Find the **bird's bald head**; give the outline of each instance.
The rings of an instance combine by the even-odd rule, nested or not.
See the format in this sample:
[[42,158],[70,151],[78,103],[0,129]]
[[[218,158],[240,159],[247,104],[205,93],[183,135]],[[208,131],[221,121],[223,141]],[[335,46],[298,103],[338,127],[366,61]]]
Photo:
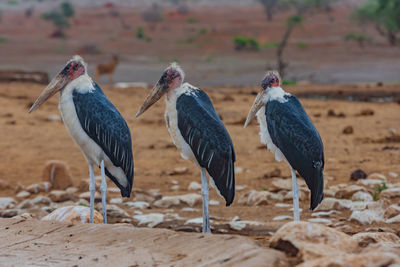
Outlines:
[[281,83],[279,73],[276,71],[271,71],[267,72],[261,84],[262,88],[265,90],[272,87],[279,87]]

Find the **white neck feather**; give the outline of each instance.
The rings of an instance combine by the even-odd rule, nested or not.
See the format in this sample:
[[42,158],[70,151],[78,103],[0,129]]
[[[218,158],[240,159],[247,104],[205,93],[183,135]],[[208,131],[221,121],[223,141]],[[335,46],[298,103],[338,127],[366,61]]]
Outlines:
[[280,87],[270,87],[272,88],[268,89],[266,94],[263,99],[264,104],[268,103],[267,102],[275,100],[280,102],[283,103],[289,101],[283,96],[290,96],[290,94],[286,92]]
[[91,92],[94,90],[95,90],[92,79],[86,73],[75,79],[68,84],[64,90],[66,91],[75,90],[79,92],[80,93],[84,93]]

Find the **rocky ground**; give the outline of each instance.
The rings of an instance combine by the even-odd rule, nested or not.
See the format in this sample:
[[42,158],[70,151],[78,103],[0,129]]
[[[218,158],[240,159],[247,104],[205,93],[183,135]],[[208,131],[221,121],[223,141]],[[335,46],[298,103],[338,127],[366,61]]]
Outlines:
[[[272,154],[259,143],[258,129],[255,123],[245,130],[242,125],[258,88],[206,88],[231,135],[237,152],[236,175],[236,197],[231,207],[225,207],[224,201],[211,189],[210,208],[213,234],[219,234],[202,240],[206,244],[233,239],[232,248],[237,244],[248,244],[250,251],[254,246],[254,257],[235,258],[236,251],[226,254],[226,259],[236,259],[231,262],[220,258],[219,264],[238,265],[244,262],[255,266],[266,255],[283,266],[299,264],[303,266],[385,266],[395,263],[400,264],[399,244],[400,220],[400,166],[399,107],[398,103],[352,102],[336,100],[300,99],[321,134],[325,147],[325,198],[315,212],[309,212],[309,193],[303,180],[299,178],[302,223],[292,224],[290,171],[285,163],[276,163]],[[55,97],[33,114],[28,114],[27,109],[42,89],[38,84],[0,84],[1,159],[0,164],[0,217],[14,219],[1,219],[0,260],[18,263],[17,258],[28,260],[34,253],[44,247],[59,246],[68,234],[81,233],[78,238],[72,238],[69,249],[77,251],[88,242],[94,242],[92,233],[86,237],[87,227],[79,223],[88,221],[88,169],[80,151],[69,137],[59,117]],[[134,115],[144,98],[146,90],[137,88],[117,89],[105,88],[105,92],[127,120],[132,131],[135,163],[135,179],[131,199],[121,199],[119,191],[110,181],[108,189],[107,211],[110,224],[124,224],[115,228],[118,233],[127,231],[126,237],[112,238],[113,226],[94,226],[100,231],[105,232],[111,247],[118,247],[118,240],[138,239],[144,234],[156,239],[157,235],[176,236],[177,244],[205,236],[192,233],[201,231],[201,203],[199,171],[191,163],[180,158],[179,153],[171,142],[163,121],[164,104],[160,103],[145,113],[141,119],[133,120]],[[398,91],[398,87],[380,87],[348,86],[322,87],[309,85],[309,90],[352,95],[357,92],[376,90],[394,95]],[[188,258],[178,256],[178,248],[172,252],[161,246],[159,253],[167,253],[169,257],[153,256],[159,264],[189,264]],[[96,222],[102,222],[100,196],[96,194]],[[105,259],[93,249],[89,257],[82,264],[88,264],[97,257],[100,263]],[[289,92],[304,93],[304,86],[288,87]],[[70,252],[66,252],[53,262],[65,265],[65,259]],[[150,243],[138,243],[134,248],[150,250]],[[61,224],[36,220],[56,220],[73,224]],[[167,228],[175,232],[159,229],[153,232],[142,228]],[[43,255],[40,262],[52,259]],[[101,181],[96,176],[97,190]],[[252,240],[236,236],[249,236]],[[217,262],[206,261],[205,265]],[[193,253],[193,264],[197,256]]]

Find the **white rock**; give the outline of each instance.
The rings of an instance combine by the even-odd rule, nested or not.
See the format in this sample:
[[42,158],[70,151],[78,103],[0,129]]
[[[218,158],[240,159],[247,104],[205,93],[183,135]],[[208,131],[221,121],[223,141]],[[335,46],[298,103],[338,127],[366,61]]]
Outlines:
[[80,190],[76,187],[68,187],[65,191],[70,194],[72,195],[78,192]]
[[235,191],[240,191],[244,190],[247,186],[242,185],[238,185],[236,186],[235,187]]
[[351,202],[349,206],[350,210],[354,211],[357,210],[362,210],[366,209],[368,204],[372,202],[354,201],[356,202]]
[[378,185],[381,185],[383,180],[377,179],[361,179],[356,182],[359,184],[360,184],[371,187],[374,187]]
[[219,201],[215,200],[210,200],[209,203],[210,206],[217,206],[221,203]]
[[19,199],[23,199],[28,198],[31,194],[29,192],[25,191],[21,191],[15,196]]
[[49,197],[43,196],[38,196],[36,197],[32,200],[33,204],[38,205],[42,204],[43,205],[48,205],[52,203],[51,199]]
[[391,218],[400,214],[400,206],[396,204],[393,204],[391,205],[387,208],[386,209],[384,215],[385,218]]
[[129,217],[129,214],[124,210],[115,205],[114,205],[111,204],[106,206],[107,212],[107,216],[113,218],[124,218]]
[[277,221],[288,220],[292,220],[293,218],[292,216],[284,215],[280,215],[282,216],[277,216],[273,218],[273,221]]
[[396,216],[386,220],[386,223],[390,223],[388,224],[395,223],[400,223],[400,214]]
[[198,183],[193,181],[193,182],[190,183],[188,189],[191,190],[201,190],[201,184]]
[[340,214],[341,212],[334,210],[330,210],[332,211],[326,211],[314,212],[310,215],[313,217],[328,217],[333,214]]
[[192,193],[190,194],[180,195],[179,198],[179,200],[183,203],[187,204],[188,206],[192,207],[199,203],[201,203],[202,199],[201,195],[200,194]]
[[345,199],[344,199],[328,198],[328,197],[323,199],[316,209],[316,211],[327,210],[331,210],[333,209],[338,210],[349,209],[351,205],[352,201]]
[[235,167],[234,170],[235,174],[241,174],[243,172],[243,168],[239,167]]
[[114,198],[110,199],[109,203],[112,204],[122,204],[123,203],[123,199],[121,198]]
[[275,207],[284,208],[291,207],[292,205],[284,203],[277,203],[276,202]]
[[57,202],[63,202],[69,200],[70,200],[70,194],[63,190],[53,190],[49,193],[49,197],[52,201]]
[[186,207],[184,208],[182,208],[181,211],[184,212],[197,212],[201,210],[193,208]]
[[245,221],[236,220],[228,223],[231,229],[239,231],[244,229],[248,225],[256,226],[261,225],[262,225],[262,223],[255,221],[249,221],[243,220]]
[[318,223],[331,224],[332,222],[331,220],[323,218],[311,218],[307,220],[309,221],[308,222],[314,223]]
[[395,172],[389,172],[389,176],[392,178],[398,178],[399,175]]
[[[55,210],[53,212],[42,218],[42,220],[53,220],[61,222],[72,222],[89,223],[90,214],[90,210],[88,207],[78,206],[65,206],[67,207],[62,207]],[[94,213],[94,223],[101,223],[103,222],[103,218],[101,214],[95,210]]]
[[380,194],[380,198],[389,198],[400,197],[400,188],[396,188],[396,187],[394,188],[390,188],[383,190]]
[[0,197],[0,209],[7,209],[14,208],[16,203],[17,203],[14,198],[8,197]]
[[383,222],[384,220],[383,216],[383,212],[380,212],[376,210],[372,210],[366,209],[368,210],[363,210],[361,211],[357,210],[353,211],[353,212],[350,217],[350,220],[353,221],[357,222],[363,225],[370,224],[376,222],[376,223]]
[[359,192],[355,192],[352,196],[351,199],[354,201],[363,201],[368,202],[373,201],[373,198],[371,194],[366,192],[358,191]]
[[28,209],[33,207],[34,205],[31,200],[27,199],[24,200],[20,203],[18,204],[16,208],[19,209]]
[[171,190],[176,191],[177,191],[181,188],[180,187],[179,185],[173,185],[172,187],[171,185]]
[[324,190],[324,196],[327,197],[335,197],[336,193],[336,191],[331,189],[328,189]]
[[367,179],[376,179],[385,180],[387,179],[385,175],[378,173],[373,173],[369,175],[368,174]]
[[[185,223],[186,224],[202,224],[203,222],[203,218],[201,217],[197,218],[195,218],[187,220]],[[213,220],[210,220],[210,224],[211,222]]]
[[146,209],[150,207],[150,204],[146,202],[142,201],[132,201],[128,202],[125,202],[124,204],[129,207],[136,209]]
[[165,221],[176,221],[176,220],[180,221],[184,220],[184,218],[175,213],[171,214],[167,214],[165,217]]
[[164,218],[164,214],[158,213],[149,213],[151,214],[136,215],[132,217],[138,221],[138,225],[145,225],[148,227],[152,228],[158,225],[163,222]]
[[153,203],[154,206],[160,208],[168,208],[172,206],[176,206],[180,204],[180,201],[179,196],[163,196],[162,198],[158,200]]

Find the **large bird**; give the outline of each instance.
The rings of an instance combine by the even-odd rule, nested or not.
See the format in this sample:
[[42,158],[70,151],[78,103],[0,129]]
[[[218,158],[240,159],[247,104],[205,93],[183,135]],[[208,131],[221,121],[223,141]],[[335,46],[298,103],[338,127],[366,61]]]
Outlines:
[[107,187],[105,176],[106,175],[117,185],[120,190],[122,197],[129,197],[131,193],[134,173],[134,168],[131,137],[130,131],[125,121],[114,105],[110,102],[101,89],[87,74],[87,65],[80,56],[74,56],[44,90],[32,106],[28,112],[32,112],[53,95],[60,91],[59,102],[59,109],[68,132],[79,147],[84,155],[89,165],[90,183],[89,189],[90,193],[90,222],[93,222],[95,190],[96,185],[94,175],[93,165],[99,166],[101,170],[102,182],[100,188],[102,195],[102,203],[104,223],[107,223],[106,204],[106,195]]
[[174,143],[181,152],[182,157],[186,159],[191,160],[200,168],[202,189],[203,205],[203,232],[210,232],[209,214],[208,207],[208,193],[209,189],[206,174],[206,169],[211,177],[210,183],[217,191],[221,195],[225,198],[227,207],[231,204],[234,198],[235,190],[235,176],[234,172],[235,152],[231,139],[224,125],[215,110],[207,94],[201,90],[187,83],[183,83],[184,77],[184,72],[176,63],[172,63],[164,72],[152,91],[147,97],[139,111],[136,115],[137,118],[165,94],[167,95],[165,116],[166,124],[168,130]]
[[280,78],[278,72],[268,72],[262,82],[261,88],[249,113],[246,121],[244,127],[246,127],[256,115],[260,126],[260,130],[261,142],[267,145],[267,148],[274,153],[277,161],[285,160],[290,165],[292,180],[292,191],[294,210],[294,220],[300,221],[298,191],[296,176],[296,171],[304,178],[308,187],[311,191],[311,198],[310,209],[314,210],[323,199],[324,179],[323,181],[324,153],[323,144],[320,136],[306,112],[296,97],[284,91],[280,86]]

